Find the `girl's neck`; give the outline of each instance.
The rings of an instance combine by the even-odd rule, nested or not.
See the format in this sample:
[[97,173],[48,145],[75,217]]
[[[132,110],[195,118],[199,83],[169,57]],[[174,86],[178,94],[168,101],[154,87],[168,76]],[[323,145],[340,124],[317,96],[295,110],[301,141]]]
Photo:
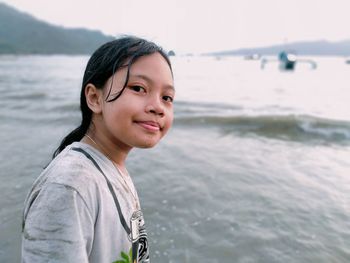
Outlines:
[[96,136],[96,134],[89,132],[82,138],[81,142],[83,142],[90,145],[98,150],[118,166],[121,171],[126,171],[125,162],[130,149],[123,149],[117,145],[99,136]]

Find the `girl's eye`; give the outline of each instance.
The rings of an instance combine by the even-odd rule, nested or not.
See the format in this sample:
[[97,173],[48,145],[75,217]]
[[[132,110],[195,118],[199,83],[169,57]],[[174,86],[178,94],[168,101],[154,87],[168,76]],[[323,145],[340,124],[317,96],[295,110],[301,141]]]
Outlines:
[[162,97],[164,101],[169,102],[173,102],[173,97],[169,96],[164,96]]
[[130,89],[136,92],[145,92],[146,91],[145,88],[141,87],[143,86],[134,85],[136,86],[131,86]]

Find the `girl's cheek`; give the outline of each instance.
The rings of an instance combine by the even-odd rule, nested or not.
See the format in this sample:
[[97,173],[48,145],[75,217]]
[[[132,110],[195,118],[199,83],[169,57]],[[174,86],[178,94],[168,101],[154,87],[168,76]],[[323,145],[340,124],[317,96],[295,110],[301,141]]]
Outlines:
[[174,116],[172,115],[169,122],[169,127],[171,127],[174,121]]

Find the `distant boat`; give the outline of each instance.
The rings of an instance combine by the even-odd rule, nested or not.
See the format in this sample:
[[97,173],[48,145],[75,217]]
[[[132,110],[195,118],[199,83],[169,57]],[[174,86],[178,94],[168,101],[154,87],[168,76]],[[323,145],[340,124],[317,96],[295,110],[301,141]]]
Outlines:
[[261,57],[261,55],[256,53],[255,54],[251,54],[244,56],[244,59],[249,60],[259,60]]
[[297,63],[306,63],[310,64],[312,69],[316,69],[317,65],[313,60],[305,59],[297,59],[297,55],[293,52],[287,51],[281,51],[278,56],[278,60],[274,59],[270,59],[264,58],[261,61],[261,66],[262,70],[264,68],[266,63],[271,62],[279,62],[279,69],[289,71],[294,70]]
[[281,52],[280,52],[278,57],[279,59],[279,68],[283,70],[294,70],[297,59],[296,55],[295,54],[290,52],[283,51]]
[[345,62],[346,64],[350,64],[350,58],[348,59],[346,59]]

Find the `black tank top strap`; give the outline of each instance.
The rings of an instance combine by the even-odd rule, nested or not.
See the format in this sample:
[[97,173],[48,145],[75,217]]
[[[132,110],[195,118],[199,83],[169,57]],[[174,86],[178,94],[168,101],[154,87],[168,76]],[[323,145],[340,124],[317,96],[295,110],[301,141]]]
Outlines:
[[124,217],[118,200],[114,190],[110,182],[106,176],[103,171],[98,164],[90,154],[83,149],[82,148],[74,147],[70,149],[72,150],[83,154],[88,158],[99,171],[103,176],[105,179],[110,192],[112,196],[116,207],[118,211],[119,218],[122,225],[126,232],[127,232],[128,236],[131,234],[131,231]]

